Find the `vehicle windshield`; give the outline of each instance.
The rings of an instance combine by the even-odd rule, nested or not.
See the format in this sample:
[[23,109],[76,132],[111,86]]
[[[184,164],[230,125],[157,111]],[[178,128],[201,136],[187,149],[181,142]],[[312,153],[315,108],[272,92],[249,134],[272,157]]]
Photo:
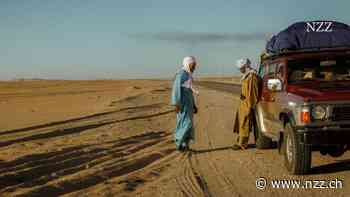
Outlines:
[[288,62],[288,83],[294,83],[312,81],[326,82],[333,81],[350,81],[350,59],[334,59],[328,60],[313,59],[309,60],[294,60]]

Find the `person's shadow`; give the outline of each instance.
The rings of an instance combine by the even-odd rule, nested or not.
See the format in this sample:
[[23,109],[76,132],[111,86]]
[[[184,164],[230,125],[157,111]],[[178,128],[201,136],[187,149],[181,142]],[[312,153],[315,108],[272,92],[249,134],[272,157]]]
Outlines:
[[[191,152],[195,154],[198,154],[212,152],[221,151],[228,150],[232,150],[232,146],[225,146],[227,147],[222,147],[210,149],[200,149],[198,150],[190,149],[190,153]],[[256,148],[255,144],[249,144],[247,148],[248,149]]]

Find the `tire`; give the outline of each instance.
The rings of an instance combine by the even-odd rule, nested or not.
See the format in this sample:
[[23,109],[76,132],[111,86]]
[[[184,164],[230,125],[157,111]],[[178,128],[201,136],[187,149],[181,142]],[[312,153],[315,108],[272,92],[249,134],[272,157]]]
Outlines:
[[273,147],[273,144],[272,139],[268,138],[269,137],[264,136],[260,129],[258,123],[257,118],[255,115],[254,124],[254,132],[256,147],[258,149],[269,149]]
[[311,167],[311,146],[305,145],[306,144],[301,144],[297,136],[295,131],[290,123],[287,123],[285,129],[284,138],[282,144],[282,148],[286,167],[289,172],[294,175],[301,175],[306,174],[310,171]]
[[335,145],[330,147],[329,146],[328,154],[333,157],[339,157],[343,155],[345,153],[346,149],[345,147],[347,146],[343,145]]

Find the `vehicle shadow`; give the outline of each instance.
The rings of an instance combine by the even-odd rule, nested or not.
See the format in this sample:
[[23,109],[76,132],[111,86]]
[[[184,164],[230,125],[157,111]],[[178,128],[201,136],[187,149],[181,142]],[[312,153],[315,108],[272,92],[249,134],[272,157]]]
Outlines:
[[320,166],[313,167],[311,170],[311,174],[326,174],[340,172],[345,171],[349,171],[350,169],[350,159],[346,159],[348,160],[339,160],[335,163],[328,164]]

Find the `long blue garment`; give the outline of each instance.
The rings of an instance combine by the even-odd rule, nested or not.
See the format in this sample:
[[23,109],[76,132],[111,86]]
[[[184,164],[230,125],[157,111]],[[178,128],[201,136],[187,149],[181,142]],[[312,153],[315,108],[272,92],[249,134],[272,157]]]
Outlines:
[[175,143],[178,150],[183,146],[187,146],[190,140],[194,140],[193,116],[194,104],[194,99],[192,90],[188,88],[180,86],[185,82],[190,79],[190,75],[185,71],[181,69],[176,75],[173,85],[172,94],[172,102],[171,100],[172,105],[180,105],[181,111],[177,113],[177,119],[175,133]]

